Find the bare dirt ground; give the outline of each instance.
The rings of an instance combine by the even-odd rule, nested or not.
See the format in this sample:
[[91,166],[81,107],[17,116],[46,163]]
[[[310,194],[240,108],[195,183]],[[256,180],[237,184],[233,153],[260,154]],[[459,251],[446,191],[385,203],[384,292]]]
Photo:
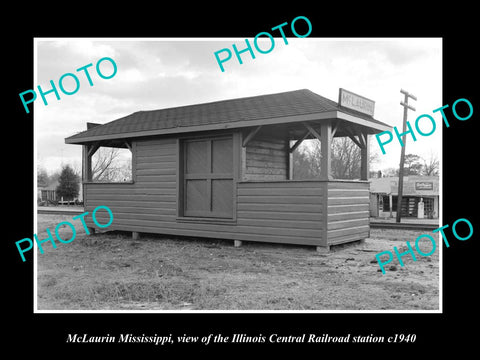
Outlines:
[[[433,255],[425,257],[417,256],[417,262],[409,256],[404,257],[405,266],[401,267],[396,258],[387,267],[386,274],[382,275],[374,254],[398,247],[399,251],[406,251],[405,240],[414,243],[416,237],[428,231],[371,229],[371,236],[362,244],[339,246],[327,254],[320,254],[312,247],[254,243],[247,243],[236,249],[231,241],[167,237],[143,234],[139,240],[132,240],[131,233],[110,232],[87,236],[77,220],[77,237],[69,244],[57,242],[57,249],[53,249],[50,243],[44,243],[44,254],[37,253],[37,310],[273,310],[439,310],[439,262],[438,247]],[[53,231],[60,221],[72,221],[71,216],[38,214],[38,239],[46,238],[46,227]],[[65,240],[71,238],[71,229],[67,227],[58,231]]]

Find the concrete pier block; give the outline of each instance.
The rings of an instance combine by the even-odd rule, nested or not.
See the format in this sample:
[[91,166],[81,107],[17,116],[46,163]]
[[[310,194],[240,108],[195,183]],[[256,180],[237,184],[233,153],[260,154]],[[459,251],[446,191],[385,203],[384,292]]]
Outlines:
[[330,251],[330,246],[326,245],[328,246],[317,246],[316,249],[317,252],[323,254],[329,253]]

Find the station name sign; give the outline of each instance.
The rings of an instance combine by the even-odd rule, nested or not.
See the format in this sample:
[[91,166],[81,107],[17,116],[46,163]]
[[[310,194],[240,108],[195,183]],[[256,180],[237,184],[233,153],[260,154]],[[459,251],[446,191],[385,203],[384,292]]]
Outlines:
[[362,96],[356,94],[346,90],[340,87],[339,96],[339,105],[371,116],[373,117],[374,113],[375,102]]

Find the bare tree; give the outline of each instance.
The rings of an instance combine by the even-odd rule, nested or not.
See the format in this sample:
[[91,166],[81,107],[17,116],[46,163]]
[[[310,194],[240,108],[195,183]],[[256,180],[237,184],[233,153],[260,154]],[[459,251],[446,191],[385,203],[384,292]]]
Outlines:
[[[92,157],[92,179],[95,181],[104,182],[108,182],[131,181],[131,153],[129,158],[124,157],[120,148],[113,148],[100,147]],[[126,151],[130,154],[129,150]]]
[[305,180],[306,179],[314,179],[318,177],[320,172],[320,165],[315,162],[310,149],[310,145],[306,145],[311,141],[305,140],[293,153],[293,178]]
[[431,152],[428,160],[423,159],[424,162],[422,171],[423,175],[430,176],[438,176],[439,168],[439,161],[436,155],[435,154]]
[[331,168],[333,177],[339,179],[352,179],[360,177],[360,168],[361,152],[359,147],[350,139],[346,137],[332,139],[332,157]]
[[421,173],[422,165],[419,160],[423,159],[418,155],[414,154],[407,154],[404,161],[405,163],[404,175],[406,176],[411,175],[420,175]]
[[[334,138],[332,142],[331,169],[331,174],[334,178],[341,179],[355,179],[360,178],[361,158],[361,150],[352,140],[346,137]],[[307,140],[295,151],[299,153],[294,155],[294,178],[311,179],[319,177],[321,171],[320,167],[321,161],[321,146],[320,141],[316,140]],[[372,162],[378,160],[378,154],[371,151],[369,161]]]
[[95,181],[111,181],[111,166],[114,161],[118,156],[118,148],[99,148],[95,153],[92,158],[92,179]]

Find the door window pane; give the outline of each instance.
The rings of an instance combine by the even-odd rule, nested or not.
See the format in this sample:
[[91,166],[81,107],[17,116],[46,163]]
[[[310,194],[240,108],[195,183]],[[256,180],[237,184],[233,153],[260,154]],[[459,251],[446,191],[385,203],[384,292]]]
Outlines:
[[233,151],[232,146],[232,139],[223,139],[219,140],[212,140],[212,173],[232,173],[232,162],[233,158],[232,155]]
[[212,180],[212,212],[218,216],[231,217],[233,208],[233,180],[227,179],[229,180],[222,179],[220,180]]
[[209,211],[208,207],[207,180],[186,180],[186,198],[186,211]]
[[208,141],[190,141],[186,143],[186,173],[192,174],[193,173],[208,173],[208,146],[210,145]]

